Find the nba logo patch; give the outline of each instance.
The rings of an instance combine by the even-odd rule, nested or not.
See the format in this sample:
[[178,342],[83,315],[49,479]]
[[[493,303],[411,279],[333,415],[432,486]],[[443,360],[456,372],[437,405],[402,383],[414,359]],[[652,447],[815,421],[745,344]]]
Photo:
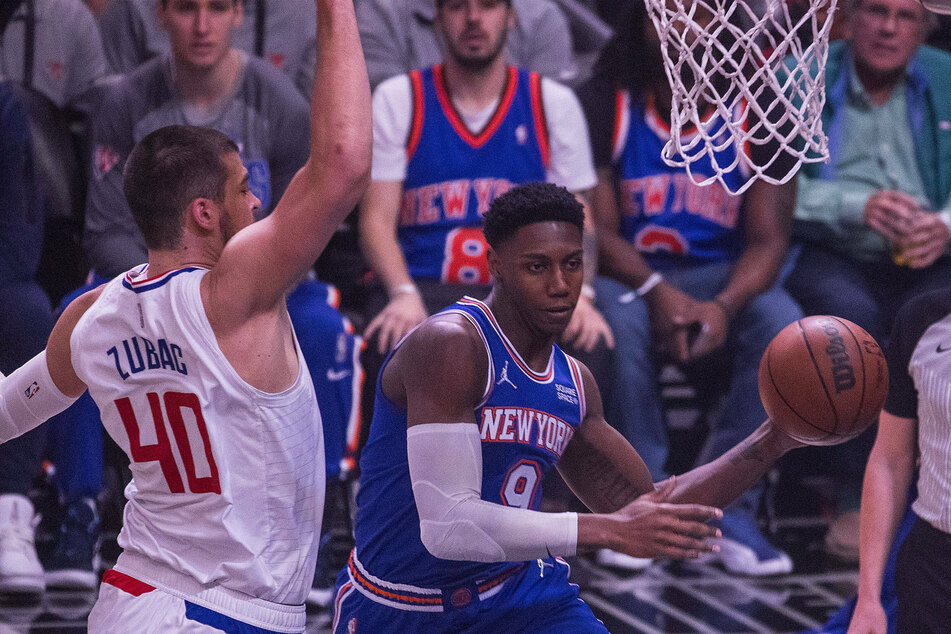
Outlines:
[[38,392],[40,388],[37,382],[34,381],[24,392],[25,396],[30,399]]
[[520,145],[525,145],[528,139],[528,132],[526,126],[523,124],[516,127],[515,132],[516,141]]
[[53,79],[58,81],[63,78],[64,63],[60,61],[52,60],[48,62],[47,69],[49,76]]
[[93,160],[94,174],[97,180],[101,180],[119,161],[119,156],[116,150],[108,146],[99,145],[95,147]]

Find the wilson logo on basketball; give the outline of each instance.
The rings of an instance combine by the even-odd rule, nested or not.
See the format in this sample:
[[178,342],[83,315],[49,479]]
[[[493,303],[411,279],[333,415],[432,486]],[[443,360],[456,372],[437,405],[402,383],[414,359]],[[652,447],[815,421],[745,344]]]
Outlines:
[[832,320],[822,320],[818,322],[829,339],[829,344],[824,348],[832,365],[832,372],[835,388],[837,393],[853,388],[856,383],[855,374],[851,359],[847,352],[844,340]]

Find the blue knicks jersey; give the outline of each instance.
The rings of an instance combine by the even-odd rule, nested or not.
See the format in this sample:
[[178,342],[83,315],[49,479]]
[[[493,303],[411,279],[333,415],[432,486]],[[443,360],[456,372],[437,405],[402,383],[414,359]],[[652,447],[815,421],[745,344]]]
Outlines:
[[520,184],[545,181],[549,150],[541,97],[541,81],[538,75],[510,67],[506,84],[497,109],[482,131],[474,133],[468,129],[449,99],[441,65],[410,73],[414,105],[413,120],[407,150],[408,163],[399,217],[398,239],[413,278],[439,279],[449,283],[488,284],[490,280],[485,254],[487,247],[481,231],[482,217],[495,197]]
[[[479,330],[490,358],[483,401],[474,411],[482,439],[482,499],[497,504],[537,510],[542,499],[542,479],[560,457],[584,416],[585,400],[578,362],[554,346],[547,368],[541,375],[529,369],[499,328],[487,304],[466,297],[442,312],[463,315]],[[402,587],[401,601],[413,595],[408,587],[438,587],[486,579],[511,566],[511,562],[489,563],[444,560],[430,555],[420,540],[419,518],[411,486],[406,447],[407,414],[385,396],[378,380],[374,413],[368,440],[361,457],[361,483],[355,532],[355,564],[350,566],[350,574],[364,576],[380,588]]]
[[[641,252],[652,267],[661,269],[685,264],[735,260],[743,248],[740,221],[743,197],[730,195],[718,181],[704,187],[694,183],[684,168],[668,166],[660,155],[670,136],[670,128],[657,112],[651,98],[644,105],[633,103],[628,93],[619,90],[616,98],[615,115],[614,160],[618,188],[621,234]],[[724,176],[731,188],[739,188],[747,178],[739,166]],[[715,174],[709,158],[705,156],[690,168],[698,175],[711,176]],[[731,144],[716,155],[720,166],[730,165],[736,158],[736,146]],[[691,135],[684,133],[685,143]]]

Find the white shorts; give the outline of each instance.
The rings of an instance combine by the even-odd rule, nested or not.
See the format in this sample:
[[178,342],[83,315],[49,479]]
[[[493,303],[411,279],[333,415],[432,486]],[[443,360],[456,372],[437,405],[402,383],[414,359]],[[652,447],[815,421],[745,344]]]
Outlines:
[[134,632],[138,634],[221,634],[225,632],[238,632],[252,634],[270,634],[274,631],[252,626],[169,594],[121,573],[112,572],[112,581],[105,580],[100,586],[98,599],[88,617],[88,633],[93,634],[114,634],[118,632]]

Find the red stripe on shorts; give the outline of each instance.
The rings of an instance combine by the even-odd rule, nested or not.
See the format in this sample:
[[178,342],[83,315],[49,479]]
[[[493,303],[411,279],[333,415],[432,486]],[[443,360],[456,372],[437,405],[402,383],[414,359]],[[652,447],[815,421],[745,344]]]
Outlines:
[[103,575],[102,581],[136,597],[155,590],[154,587],[125,574],[112,569],[108,569]]

